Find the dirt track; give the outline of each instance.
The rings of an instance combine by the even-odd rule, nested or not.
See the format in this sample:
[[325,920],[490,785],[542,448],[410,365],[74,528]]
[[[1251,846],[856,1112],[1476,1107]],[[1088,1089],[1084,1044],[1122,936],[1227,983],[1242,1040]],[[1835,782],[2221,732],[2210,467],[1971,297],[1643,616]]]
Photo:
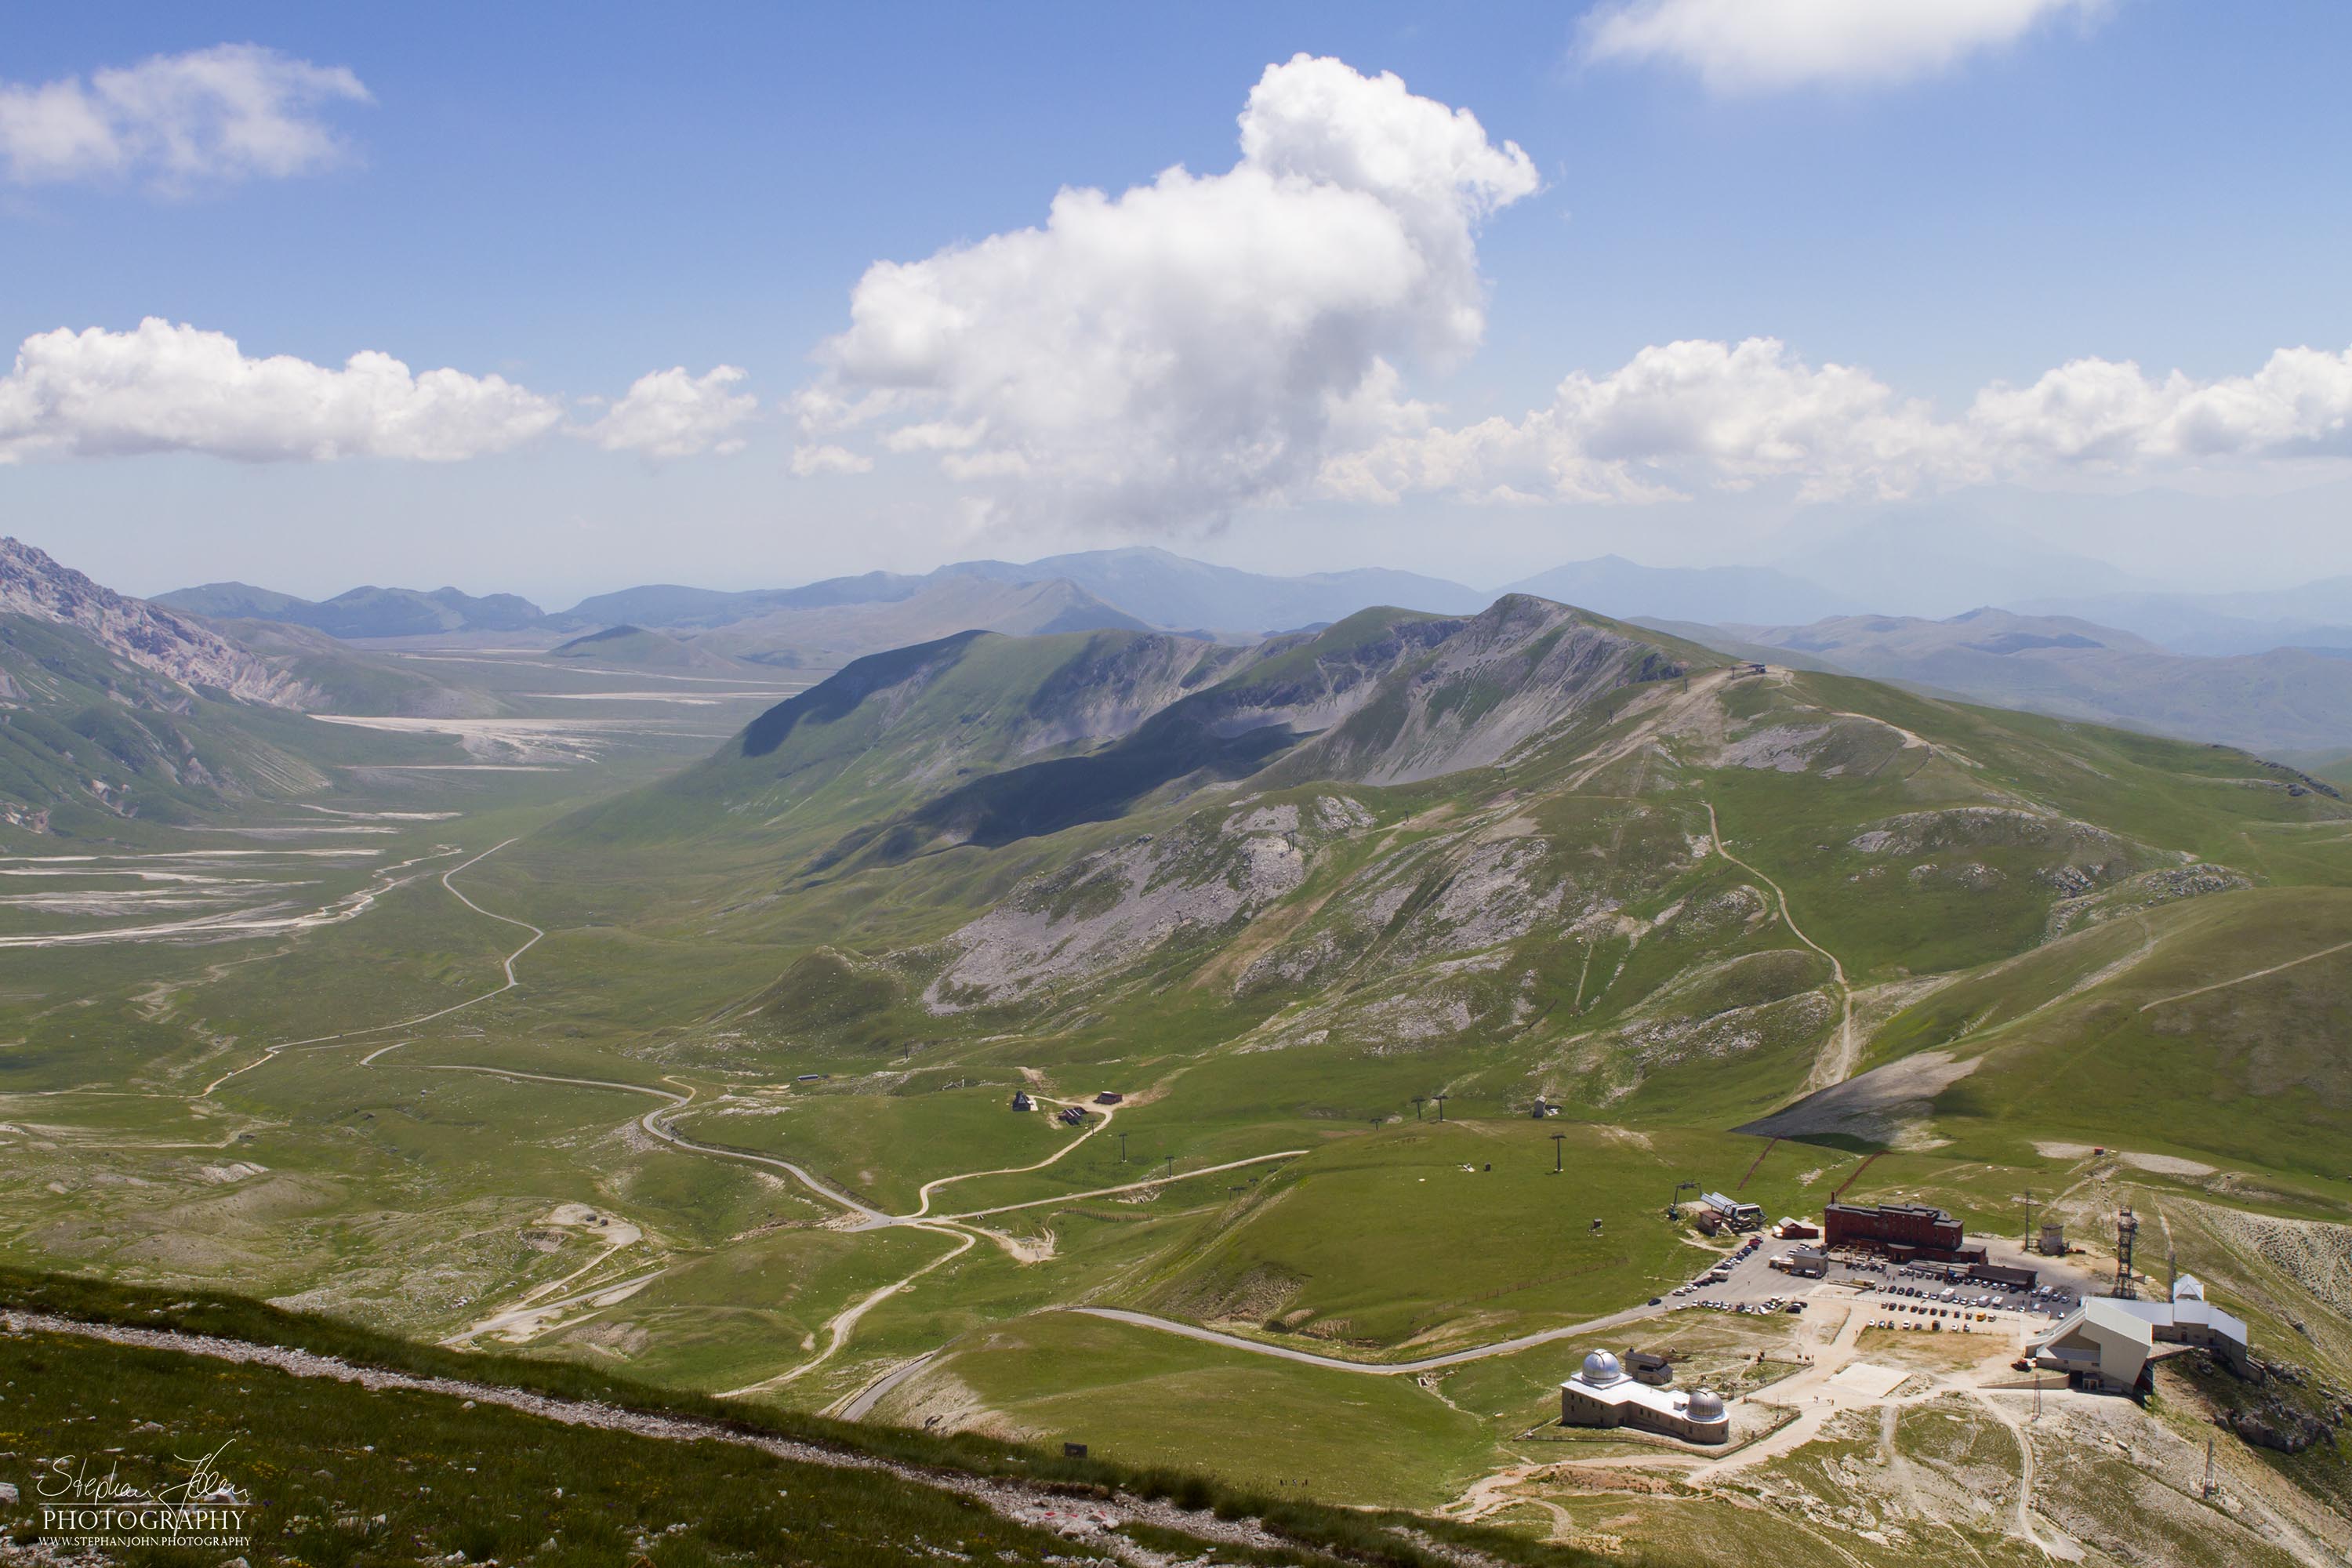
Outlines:
[[[668,1441],[709,1441],[751,1448],[791,1462],[884,1473],[907,1485],[928,1487],[970,1498],[1008,1521],[1056,1533],[1110,1553],[1136,1568],[1173,1568],[1178,1561],[1114,1533],[1118,1525],[1134,1522],[1179,1532],[1201,1541],[1275,1552],[1300,1550],[1254,1519],[1223,1520],[1119,1492],[1106,1500],[1075,1499],[1021,1483],[939,1469],[750,1431],[710,1421],[560,1398],[497,1384],[374,1369],[299,1350],[167,1331],[91,1323],[47,1314],[0,1310],[0,1326],[12,1333],[48,1333],[269,1367],[291,1375],[354,1384],[369,1391],[399,1389],[502,1406],[544,1420]],[[1482,1566],[1493,1561],[1462,1552],[1464,1563]]]

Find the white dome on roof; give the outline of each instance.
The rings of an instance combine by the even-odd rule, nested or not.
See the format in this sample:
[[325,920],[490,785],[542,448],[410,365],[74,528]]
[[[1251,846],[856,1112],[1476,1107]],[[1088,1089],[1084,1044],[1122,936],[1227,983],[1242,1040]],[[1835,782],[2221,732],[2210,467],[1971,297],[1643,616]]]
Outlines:
[[1690,1394],[1687,1406],[1687,1415],[1695,1421],[1712,1421],[1723,1418],[1726,1410],[1721,1396],[1713,1391],[1702,1388]]
[[1596,1350],[1588,1353],[1582,1363],[1581,1378],[1590,1384],[1603,1385],[1621,1381],[1624,1375],[1618,1357],[1607,1350]]

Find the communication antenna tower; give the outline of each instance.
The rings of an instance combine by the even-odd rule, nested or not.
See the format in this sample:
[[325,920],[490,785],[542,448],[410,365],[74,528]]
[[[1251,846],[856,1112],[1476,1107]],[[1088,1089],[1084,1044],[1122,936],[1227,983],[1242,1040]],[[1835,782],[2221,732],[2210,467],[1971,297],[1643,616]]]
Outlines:
[[2116,1273],[2111,1295],[2127,1300],[2135,1294],[2132,1258],[2138,1223],[2127,1202],[2119,1211],[2116,1223]]

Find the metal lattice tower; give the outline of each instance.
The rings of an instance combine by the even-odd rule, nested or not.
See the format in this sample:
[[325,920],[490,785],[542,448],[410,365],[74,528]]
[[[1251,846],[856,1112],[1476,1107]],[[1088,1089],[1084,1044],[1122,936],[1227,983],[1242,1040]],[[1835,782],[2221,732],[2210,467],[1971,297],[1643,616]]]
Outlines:
[[2131,1298],[2135,1293],[2132,1259],[2138,1222],[2129,1205],[2126,1204],[2119,1211],[2116,1223],[2116,1274],[2112,1295],[2118,1298]]

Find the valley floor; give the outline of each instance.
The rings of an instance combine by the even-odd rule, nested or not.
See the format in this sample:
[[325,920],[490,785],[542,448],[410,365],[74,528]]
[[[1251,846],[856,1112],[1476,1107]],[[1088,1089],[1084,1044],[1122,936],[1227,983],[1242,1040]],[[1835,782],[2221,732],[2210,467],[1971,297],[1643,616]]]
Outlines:
[[[537,774],[405,782],[265,863],[284,890],[200,934],[123,903],[101,941],[68,940],[90,910],[11,912],[28,965],[0,980],[0,1247],[13,1261],[176,1288],[226,1287],[448,1346],[610,1371],[761,1411],[1089,1450],[1131,1468],[1192,1471],[1263,1497],[1412,1511],[1580,1552],[1786,1563],[2324,1563],[2352,1552],[2339,1439],[2288,1455],[2251,1447],[2220,1421],[2249,1398],[2335,1410],[2352,1365],[2352,1246],[2340,1150],[2275,1139],[2219,1067],[2180,1069],[2171,1121],[2132,1103],[2084,1040],[2202,1040],[2214,1007],[2331,1018],[2346,906],[2331,883],[2169,890],[2210,858],[2115,865],[2072,927],[2022,894],[1978,923],[1857,918],[1831,899],[1904,830],[1802,818],[1780,795],[1787,735],[1703,790],[1662,780],[1679,745],[1735,746],[1729,705],[1797,701],[1784,685],[1705,671],[1594,742],[1561,797],[1329,805],[1338,795],[1214,797],[1214,849],[1296,898],[1233,950],[1158,968],[1146,943],[1097,992],[1060,965],[1099,929],[1084,883],[1002,915],[1024,868],[958,862],[954,919],[921,905],[896,868],[839,896],[813,878],[781,913],[780,872],[679,868],[656,920],[586,853],[532,852],[533,834],[579,805],[577,780]],[[2159,1257],[2202,1277],[2294,1373],[2252,1394],[2210,1368],[2168,1361],[2141,1402],[2032,1388],[2011,1365],[2037,1319],[1993,1313],[1958,1334],[1905,1327],[1889,1300],[1839,1281],[1802,1287],[1752,1261],[1713,1298],[1781,1310],[1717,1311],[1674,1289],[1727,1253],[1678,1211],[1696,1188],[1805,1215],[1838,1194],[1944,1205],[1986,1237],[2060,1222],[2079,1249],[2061,1268],[2100,1275],[2116,1210],[2137,1209],[2145,1287]],[[1644,896],[1539,911],[1571,934],[1521,969],[1433,945],[1381,977],[1255,1004],[1248,976],[1327,962],[1354,897],[1380,917],[1346,935],[1400,952],[1432,910],[1479,932],[1532,900],[1528,845],[1549,832],[1590,856],[1668,867]],[[1278,1554],[1278,1533],[1130,1497],[1062,1510],[1012,1484],[956,1483],[1018,1562],[1063,1535],[1137,1563],[1170,1561],[1151,1531]],[[1722,1451],[1559,1425],[1559,1384],[1600,1347],[1670,1352],[1679,1384],[1725,1393],[1736,1431]],[[935,977],[961,951],[978,977],[1044,998],[1021,1028],[845,949],[850,914],[898,898]],[[341,1379],[325,1360],[14,1314],[9,1352],[68,1357],[99,1342]],[[640,1437],[743,1441],[721,1428],[566,1406],[491,1386],[365,1374],[368,1392],[460,1400]],[[1815,705],[1873,769],[1979,768],[1904,722]],[[2074,869],[1923,838],[1908,885],[1965,874],[1964,898]],[[2124,1110],[2057,1106],[1980,1067],[1993,1050],[2080,1068]],[[2246,1068],[2290,1115],[2332,1117],[2337,1084],[2302,1056],[2258,1055]],[[2253,825],[2241,859],[2326,856],[2318,836]],[[1307,840],[1373,891],[1319,884],[1284,858]],[[1106,865],[1155,842],[1124,826],[1078,828]],[[1417,885],[1381,868],[1443,852],[1454,868]],[[769,1459],[825,1468],[841,1458],[759,1439]],[[1497,1023],[1432,1046],[1448,1009]],[[1372,1016],[1396,1047],[1341,1050]],[[1194,844],[1155,818],[1156,853]]]

